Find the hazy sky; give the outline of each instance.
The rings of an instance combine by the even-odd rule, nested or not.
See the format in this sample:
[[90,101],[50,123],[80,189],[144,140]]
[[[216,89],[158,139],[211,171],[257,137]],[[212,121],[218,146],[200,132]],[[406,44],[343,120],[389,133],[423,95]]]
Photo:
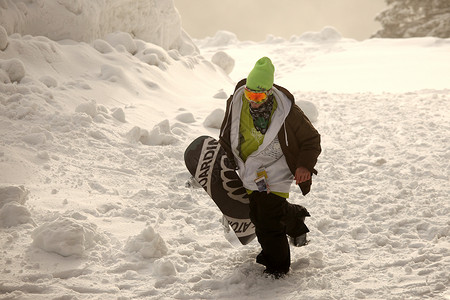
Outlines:
[[245,40],[262,41],[270,34],[288,39],[293,35],[299,35],[307,31],[319,31],[325,26],[330,25],[336,28],[345,37],[360,40],[368,38],[380,28],[380,24],[374,20],[375,16],[386,8],[385,0],[174,0],[175,5],[181,15],[183,27],[192,38],[201,38],[214,35],[218,30],[227,30],[235,33],[241,41]]

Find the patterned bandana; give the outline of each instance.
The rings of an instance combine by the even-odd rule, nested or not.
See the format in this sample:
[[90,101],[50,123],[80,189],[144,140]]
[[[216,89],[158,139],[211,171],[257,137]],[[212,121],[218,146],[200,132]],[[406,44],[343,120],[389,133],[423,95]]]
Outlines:
[[249,102],[249,104],[250,114],[253,120],[253,123],[255,127],[261,134],[265,134],[268,128],[272,112],[273,104],[274,103],[273,99],[273,95],[270,95],[268,100],[262,104],[262,105],[257,108],[252,108],[250,104]]

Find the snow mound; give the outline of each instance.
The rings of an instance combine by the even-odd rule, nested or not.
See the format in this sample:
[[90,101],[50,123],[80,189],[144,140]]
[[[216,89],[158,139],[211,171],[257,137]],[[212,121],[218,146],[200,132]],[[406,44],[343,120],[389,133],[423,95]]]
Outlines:
[[338,30],[333,27],[329,26],[325,26],[320,32],[306,32],[300,35],[300,37],[291,39],[291,41],[300,41],[321,42],[336,42],[342,39],[342,35],[340,34]]
[[118,84],[120,84],[124,86],[126,86],[130,85],[130,81],[125,71],[120,67],[113,65],[102,65],[101,69],[100,78],[103,80]]
[[[173,144],[179,140],[176,138],[171,130],[169,120],[165,120],[154,126],[154,128],[149,132],[147,136],[144,136],[143,140],[143,144],[148,145],[168,145]],[[142,142],[142,137],[141,140]]]
[[6,31],[4,27],[2,26],[0,26],[0,51],[2,51],[7,48],[8,42],[8,36]]
[[230,56],[226,53],[222,51],[217,51],[212,57],[211,61],[225,71],[226,74],[230,74],[233,70],[235,64],[235,60]]
[[193,114],[189,112],[185,112],[178,115],[176,117],[177,120],[183,123],[193,123],[195,122],[195,118]]
[[82,113],[84,113],[88,115],[93,118],[97,117],[98,111],[97,105],[95,100],[90,100],[90,101],[83,103],[80,104],[76,107],[75,112]]
[[[147,43],[137,43],[138,47],[138,51],[135,56],[147,64],[156,66],[165,71],[167,68],[165,64],[170,64],[170,58],[169,60],[170,55],[162,48],[156,45]],[[170,53],[177,53],[175,49]],[[174,56],[176,55],[171,55]]]
[[3,186],[5,187],[0,187],[0,208],[2,208],[5,204],[13,202],[15,202],[19,204],[24,204],[28,198],[29,191],[23,186]]
[[[149,226],[136,236],[129,238],[125,246],[124,250],[131,253],[136,252],[142,255],[143,258],[160,258],[164,256],[168,253],[168,249],[165,242],[162,238],[152,227]],[[163,267],[164,270],[167,267]]]
[[126,139],[131,143],[135,143],[139,142],[144,135],[145,132],[146,131],[137,126],[134,126],[125,136]]
[[24,65],[22,61],[18,59],[12,59],[8,60],[0,60],[0,82],[7,83],[19,82],[24,78],[26,73]]
[[32,232],[33,245],[47,252],[53,252],[65,257],[73,255],[82,256],[86,250],[93,248],[96,244],[103,244],[106,242],[106,238],[97,232],[97,226],[92,223],[83,222],[67,217],[59,217],[59,218],[51,222],[41,225]]
[[222,89],[218,91],[213,97],[213,98],[220,99],[226,99],[230,96]]
[[75,109],[75,113],[76,113],[73,117],[73,121],[84,125],[91,123],[94,121],[98,123],[104,123],[105,119],[109,119],[113,118],[120,122],[125,123],[127,118],[123,109],[119,107],[114,107],[109,110],[104,105],[100,105],[94,100],[89,100],[79,104]]
[[200,48],[205,47],[215,47],[226,46],[238,43],[238,40],[237,35],[231,32],[222,30],[217,32],[216,33],[213,37],[208,37],[204,39],[195,41],[197,45],[199,45]]
[[301,109],[305,114],[311,122],[316,122],[318,119],[319,113],[317,107],[312,102],[303,100],[297,100],[296,103]]
[[105,54],[110,53],[114,51],[113,47],[106,41],[101,39],[97,39],[93,41],[92,46],[99,52],[103,54]]
[[178,140],[174,135],[170,127],[170,124],[168,120],[164,120],[158,124],[154,126],[154,127],[150,132],[137,126],[133,127],[126,135],[127,140],[132,143],[140,142],[145,145],[168,145],[176,143]]
[[126,122],[125,113],[123,109],[121,108],[114,108],[113,110],[112,108],[112,113],[111,115],[117,120],[123,123],[125,123]]
[[53,88],[58,86],[58,82],[57,81],[54,77],[47,75],[40,77],[39,80],[41,82],[46,86],[49,88]]
[[46,143],[47,142],[47,138],[44,132],[32,132],[32,133],[24,135],[22,138],[22,140],[26,143],[30,145],[41,145]]
[[176,267],[175,266],[172,261],[164,259],[157,259],[159,260],[155,261],[154,266],[155,268],[154,275],[165,276],[173,276],[177,275]]
[[[159,45],[165,49],[177,49],[184,55],[195,53],[199,50],[181,27],[181,18],[172,1],[148,0],[123,0],[115,1],[93,0],[80,0],[74,1],[60,0],[38,1],[0,1],[0,24],[8,34],[17,33],[22,35],[45,36],[56,41],[68,39],[80,42],[90,42],[106,36],[110,33],[121,31],[132,35],[137,38]],[[128,46],[133,45],[129,42]]]
[[268,34],[270,35],[267,35],[265,40],[264,43],[267,44],[275,44],[282,43],[286,41],[284,38],[272,35],[273,34]]
[[133,55],[137,52],[137,46],[134,40],[130,34],[125,32],[116,32],[109,34],[105,37],[105,41],[106,41],[113,47],[117,49],[120,46],[125,47],[126,51]]
[[220,108],[213,110],[205,119],[204,123],[203,123],[205,127],[220,129],[222,122],[224,118],[225,114],[224,110]]
[[31,217],[31,213],[29,211],[26,207],[15,202],[11,202],[4,205],[0,210],[0,227],[10,227],[15,226],[21,224],[30,223],[34,224],[34,223]]

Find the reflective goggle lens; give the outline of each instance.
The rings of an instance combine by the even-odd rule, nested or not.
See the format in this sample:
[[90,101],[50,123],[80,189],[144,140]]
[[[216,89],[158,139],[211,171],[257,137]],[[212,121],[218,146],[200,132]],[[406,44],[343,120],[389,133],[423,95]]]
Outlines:
[[258,92],[252,91],[247,88],[244,89],[244,94],[247,100],[253,102],[257,103],[261,103],[266,101],[268,97],[268,92]]

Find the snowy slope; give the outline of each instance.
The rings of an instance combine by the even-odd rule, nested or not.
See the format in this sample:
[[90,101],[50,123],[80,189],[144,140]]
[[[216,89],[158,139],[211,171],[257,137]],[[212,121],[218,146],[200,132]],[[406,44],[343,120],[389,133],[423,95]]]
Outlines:
[[[181,55],[179,50],[122,32],[113,32],[86,42],[67,40],[57,42],[45,37],[9,33],[0,37],[0,45],[7,43],[0,53],[0,244],[1,252],[0,299],[365,299],[449,299],[450,234],[449,173],[450,40],[429,38],[401,40],[371,40],[359,42],[343,38],[331,27],[320,32],[300,35],[287,41],[272,36],[262,43],[240,42],[227,32],[196,42],[201,54]],[[260,247],[256,241],[246,246],[237,245],[232,235],[224,234],[219,211],[203,191],[186,189],[184,184],[189,175],[183,164],[183,151],[191,140],[202,134],[217,136],[227,95],[232,92],[235,82],[246,75],[256,60],[264,55],[271,57],[276,65],[276,82],[289,88],[322,135],[323,147],[311,193],[304,198],[293,185],[290,201],[306,206],[312,215],[308,221],[311,243],[306,247],[291,249],[292,269],[288,278],[276,281],[261,276],[263,268],[254,261]],[[23,1],[28,7],[45,2]]]

